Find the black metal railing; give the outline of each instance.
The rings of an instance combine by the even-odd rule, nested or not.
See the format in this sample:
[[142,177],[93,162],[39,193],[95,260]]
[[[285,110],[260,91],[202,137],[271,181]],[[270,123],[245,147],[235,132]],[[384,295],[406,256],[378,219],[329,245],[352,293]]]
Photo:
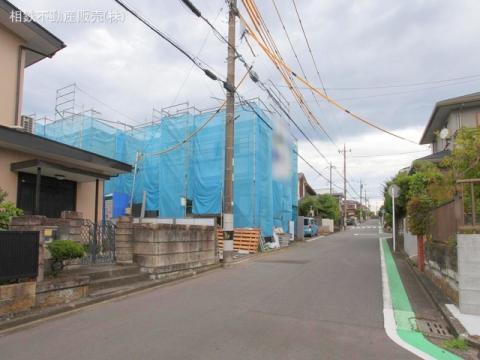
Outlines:
[[0,282],[16,280],[27,278],[35,278],[38,273],[39,241],[39,231],[0,231]]
[[87,219],[84,219],[81,232],[82,242],[85,246],[86,254],[82,259],[82,264],[105,263],[110,263],[115,262],[115,225],[110,221],[102,221],[96,224]]

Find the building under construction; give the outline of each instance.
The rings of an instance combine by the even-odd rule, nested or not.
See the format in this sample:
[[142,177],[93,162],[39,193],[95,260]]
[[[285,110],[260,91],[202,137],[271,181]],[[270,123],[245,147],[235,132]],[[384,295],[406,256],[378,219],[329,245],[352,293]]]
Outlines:
[[[186,107],[182,109],[177,108],[158,111],[151,122],[136,126],[121,124],[100,119],[94,113],[66,114],[54,121],[36,121],[35,134],[134,165],[134,173],[119,176],[106,182],[104,195],[123,199],[121,213],[127,207],[132,206],[135,215],[140,216],[140,208],[145,217],[175,218],[194,217],[217,217],[221,216],[224,173],[225,112],[216,109],[203,111]],[[297,163],[296,142],[289,136],[279,135],[267,111],[254,101],[236,106],[234,164],[234,227],[239,228],[261,228],[264,237],[272,236],[274,228],[281,227],[288,232],[289,223],[297,217]]]

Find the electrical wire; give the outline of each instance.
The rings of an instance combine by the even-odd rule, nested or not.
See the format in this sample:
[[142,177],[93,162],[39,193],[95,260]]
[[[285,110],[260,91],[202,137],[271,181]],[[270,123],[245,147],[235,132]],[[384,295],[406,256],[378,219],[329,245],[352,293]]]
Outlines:
[[[263,39],[268,39],[268,46],[273,47],[270,51],[274,51],[279,59],[283,60],[283,59],[277,48],[273,39],[260,14],[253,1],[247,0],[242,0],[252,21],[254,26],[259,32],[259,36]],[[285,74],[282,70],[278,63],[273,60],[274,65],[275,65],[282,75],[282,76],[289,86],[289,90],[293,90],[292,82],[294,84],[291,77],[290,75],[285,76]],[[299,99],[297,97],[297,101],[305,113],[305,107],[306,109],[308,119],[308,113],[313,115],[304,102],[303,97]],[[327,162],[329,165],[330,161],[315,147],[320,154]],[[352,189],[356,194],[356,191],[351,185],[346,178],[345,181]],[[336,171],[344,180],[344,177],[337,169]],[[291,92],[295,95],[294,91]],[[292,74],[296,74],[292,72]]]
[[[280,22],[287,39],[291,49],[293,53],[297,63],[305,79],[308,79],[305,71],[301,63],[297,53],[295,49],[285,25],[275,0],[272,0],[273,5],[275,9],[277,16]],[[338,146],[334,141],[330,135],[325,131],[325,133],[328,138],[333,145],[337,148],[338,148]],[[314,100],[317,104],[318,107],[321,108],[317,97],[312,90],[310,90]]]
[[292,0],[293,5],[303,34],[305,40],[313,63],[319,80],[323,90],[326,95],[328,95],[325,86],[322,76],[320,74],[319,68],[316,61],[311,48],[310,43],[306,34],[301,17],[298,10],[295,0]]
[[[290,74],[327,101],[339,109],[356,119],[367,125],[392,136],[405,141],[418,145],[415,141],[403,137],[383,128],[352,112],[332,98],[311,84],[292,70],[292,68],[268,48],[267,44],[261,39],[262,35],[256,33],[241,14],[238,15],[247,32],[255,41],[274,64]],[[256,22],[255,15],[250,15],[249,6],[253,4],[253,0],[242,0],[249,13],[250,18],[256,27]]]
[[[289,89],[292,93],[297,103],[307,118],[314,131],[317,131],[314,125],[315,123],[330,140],[330,136],[317,118],[308,106],[294,79],[294,78],[290,72],[286,71],[277,63],[273,62],[279,72],[282,76],[285,82],[289,85]],[[283,58],[266,24],[256,6],[251,2],[242,1],[247,9],[254,25],[263,41],[273,53],[274,51],[277,57],[283,61]]]
[[[202,15],[200,10],[189,0],[179,0],[184,4],[198,17],[202,19],[218,34],[219,34],[219,38],[229,46],[231,46],[228,41],[209,20]],[[261,88],[268,93],[269,97],[273,99],[274,97],[273,95],[263,83],[259,79],[256,75],[256,79],[252,79]],[[295,125],[299,130],[315,148],[324,159],[328,162],[329,161],[318,149],[298,125],[298,124],[294,122]],[[237,49],[235,48],[236,53],[238,58],[246,65],[245,61],[243,60],[243,56],[239,53]],[[335,142],[333,140],[323,127],[322,129],[331,142],[336,146]],[[293,119],[282,109],[292,122]],[[293,52],[296,54],[292,44],[291,44]],[[273,37],[270,43],[274,44]],[[277,47],[277,53],[281,56],[279,53]],[[281,20],[279,12],[278,14]],[[301,65],[299,61],[300,68]],[[276,104],[278,102],[275,100]],[[297,55],[298,62],[299,60]],[[310,123],[312,126],[314,125]]]
[[363,87],[332,87],[326,88],[329,90],[336,90],[334,91],[343,90],[360,90],[383,89],[394,88],[411,87],[420,86],[433,84],[447,82],[451,82],[468,79],[479,78],[480,74],[475,74],[473,75],[469,75],[461,77],[451,78],[447,79],[435,80],[419,82],[415,82],[402,84],[384,85],[375,85]]
[[[195,66],[192,64],[186,76],[178,90],[173,101],[172,101],[171,105],[175,104],[181,92],[186,84],[192,73],[192,71]],[[207,43],[209,37],[212,30],[210,29],[209,29],[201,45],[201,46],[196,54],[197,59],[198,58],[202,52]],[[225,7],[221,7],[214,20],[218,19],[224,8]]]
[[[173,151],[180,147],[184,144],[188,142],[204,129],[226,105],[226,100],[225,99],[221,105],[218,108],[202,125],[185,138],[177,143],[163,150],[156,152],[148,154],[148,155],[153,156],[160,156]],[[237,90],[241,86],[244,81],[249,73],[248,70],[238,84],[236,88]]]
[[[75,85],[76,90],[80,91],[82,93],[87,96],[106,107],[112,111],[132,121],[137,124],[139,123],[138,120],[137,120],[130,116],[116,109],[99,99],[82,89],[77,85]],[[120,124],[129,126],[128,125],[122,123]]]
[[423,153],[428,150],[423,150],[419,151],[415,151],[398,153],[385,154],[367,155],[363,155],[349,156],[352,158],[364,158],[375,157],[394,156],[401,156],[409,154],[422,153]]
[[[116,2],[131,14],[143,23],[153,31],[173,46],[188,58],[196,66],[203,71],[210,79],[222,81],[225,88],[227,86],[226,82],[220,80],[214,73],[210,72],[200,60],[187,52],[171,38],[153,26],[150,22],[119,0],[113,0]],[[225,104],[225,101],[220,108],[198,129],[180,142],[166,149],[150,155],[157,156],[173,151],[196,136],[215,116]],[[216,31],[215,27],[205,18],[200,13],[200,17],[207,21],[210,27]],[[195,13],[196,13],[187,3],[191,5],[191,2],[181,0]],[[251,67],[242,80],[243,81],[248,73],[252,76]],[[221,36],[219,37],[226,41],[229,45],[228,40]],[[298,103],[305,105],[305,101],[301,101]],[[287,73],[287,78],[291,76],[291,75]],[[277,53],[280,55],[277,47]],[[281,71],[280,67],[277,68]]]
[[204,72],[206,76],[215,81],[218,81],[223,84],[223,87],[228,90],[230,86],[226,81],[221,80],[220,76],[217,75],[212,71],[206,68],[209,67],[211,70],[212,68],[180,46],[175,40],[163,32],[158,29],[150,22],[145,18],[135,11],[130,7],[120,0],[113,0],[133,16],[174,47],[181,53],[186,57],[197,67]]

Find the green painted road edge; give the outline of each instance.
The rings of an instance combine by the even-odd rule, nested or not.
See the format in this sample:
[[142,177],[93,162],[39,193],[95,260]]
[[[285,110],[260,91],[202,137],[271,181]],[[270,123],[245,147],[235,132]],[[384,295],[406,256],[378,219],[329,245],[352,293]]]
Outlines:
[[427,354],[435,359],[461,359],[461,358],[437,346],[426,339],[421,332],[419,332],[416,325],[415,314],[413,311],[393,257],[386,239],[381,239],[383,246],[384,257],[394,315],[396,326],[396,330],[398,335],[403,341]]

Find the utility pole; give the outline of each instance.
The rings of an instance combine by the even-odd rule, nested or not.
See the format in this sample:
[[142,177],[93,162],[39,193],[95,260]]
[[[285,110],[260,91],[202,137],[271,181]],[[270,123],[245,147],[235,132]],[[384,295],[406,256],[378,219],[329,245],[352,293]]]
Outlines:
[[[343,153],[344,161],[343,177],[344,179],[344,195],[343,214],[343,225],[344,229],[346,228],[347,212],[347,207],[346,203],[347,197],[347,183],[346,164],[346,156],[347,152],[346,148],[346,144],[344,143],[343,151],[339,149],[339,153]],[[349,148],[348,152],[352,151]]]
[[329,179],[330,191],[330,195],[334,194],[333,193],[333,189],[332,176],[332,170],[333,166],[331,162],[330,161],[329,172]]
[[236,17],[237,11],[236,0],[229,0],[229,7],[228,45],[227,72],[227,81],[228,88],[226,98],[226,118],[225,141],[225,156],[224,179],[223,216],[223,260],[224,264],[230,263],[233,258],[233,240],[234,236],[233,201],[234,145],[234,125],[235,103],[235,62],[236,56],[235,52],[236,42]]
[[369,201],[367,197],[367,191],[365,187],[364,192],[365,190],[364,195],[364,199],[366,211],[367,217],[368,215],[370,210],[369,207]]
[[363,215],[362,200],[363,184],[361,180],[360,181],[360,221],[361,223],[363,219]]

